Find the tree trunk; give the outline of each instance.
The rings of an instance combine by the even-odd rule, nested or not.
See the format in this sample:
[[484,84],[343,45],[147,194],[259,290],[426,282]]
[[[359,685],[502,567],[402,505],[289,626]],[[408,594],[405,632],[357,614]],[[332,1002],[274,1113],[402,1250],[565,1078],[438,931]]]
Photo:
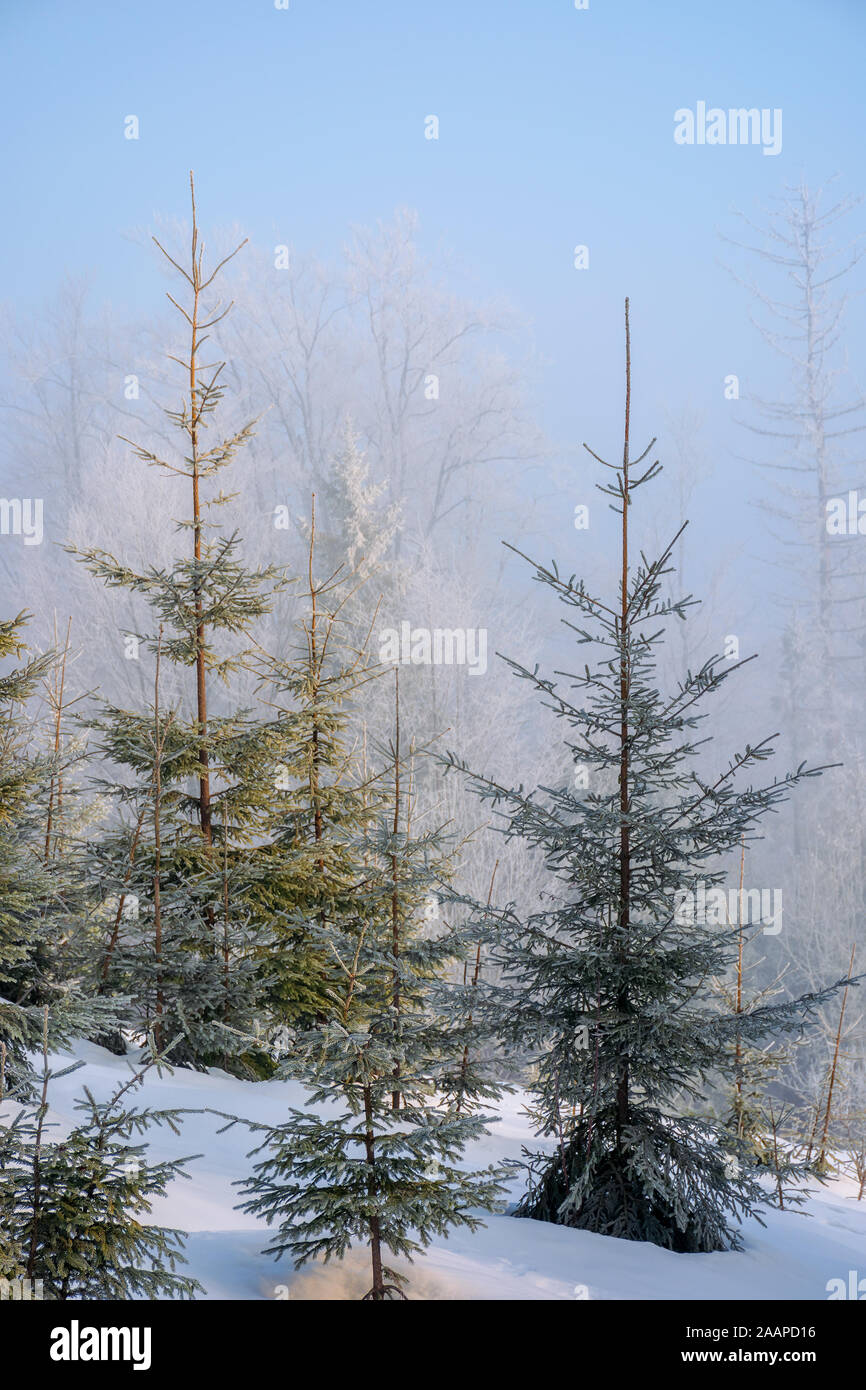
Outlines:
[[[620,963],[624,966],[627,958],[626,941],[630,920],[630,830],[628,822],[629,806],[629,727],[628,704],[630,693],[630,675],[628,655],[629,616],[628,607],[629,556],[628,543],[630,397],[631,380],[629,303],[626,298],[625,305],[626,361],[626,385],[622,485],[620,656],[620,758],[619,781],[620,803],[620,885],[619,926],[622,933],[619,954]],[[623,1132],[628,1123],[629,1105],[629,1059],[627,1053],[621,1061],[616,1090],[616,1148],[621,1154]],[[628,990],[622,983],[617,998],[617,1010],[620,1018],[627,1016],[629,1009]]]

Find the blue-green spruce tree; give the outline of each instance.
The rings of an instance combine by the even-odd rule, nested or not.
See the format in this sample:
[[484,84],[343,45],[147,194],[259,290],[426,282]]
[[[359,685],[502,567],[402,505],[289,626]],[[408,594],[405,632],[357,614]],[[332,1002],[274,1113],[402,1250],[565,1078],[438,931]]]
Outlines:
[[536,1055],[531,1115],[549,1147],[529,1156],[529,1185],[518,1214],[682,1251],[713,1251],[737,1245],[737,1222],[767,1199],[752,1144],[704,1118],[708,1090],[736,1049],[800,1030],[807,1016],[838,984],[819,994],[758,1005],[733,1014],[720,1008],[711,983],[727,974],[739,947],[736,926],[708,925],[680,909],[702,881],[709,889],[724,881],[729,856],[759,835],[761,823],[802,780],[822,770],[805,766],[770,782],[751,779],[772,755],[773,736],[743,746],[709,773],[704,706],[740,666],[712,657],[667,692],[659,688],[658,659],[668,623],[685,620],[694,599],[665,596],[675,538],[654,561],[634,552],[630,524],[637,492],[657,476],[661,465],[648,461],[655,440],[635,459],[630,444],[631,373],[628,304],[626,300],[626,396],[622,461],[613,465],[588,450],[610,476],[600,487],[621,520],[618,593],[604,600],[555,567],[534,564],[535,579],[556,594],[581,659],[554,679],[514,661],[507,662],[563,723],[569,758],[587,770],[586,783],[526,790],[471,771],[455,754],[444,758],[445,769],[467,775],[479,796],[499,812],[506,836],[522,838],[544,857],[552,890],[533,914],[476,906],[476,918],[490,930],[491,952],[503,971],[499,1013],[502,1030]]

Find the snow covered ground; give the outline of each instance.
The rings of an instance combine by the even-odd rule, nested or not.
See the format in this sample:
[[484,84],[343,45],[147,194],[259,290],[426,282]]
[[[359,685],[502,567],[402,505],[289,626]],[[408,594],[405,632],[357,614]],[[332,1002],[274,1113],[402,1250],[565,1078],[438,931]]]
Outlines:
[[[828,1280],[847,1280],[850,1269],[866,1273],[866,1199],[857,1203],[854,1183],[839,1179],[820,1190],[798,1211],[765,1211],[766,1230],[753,1220],[744,1225],[744,1251],[703,1255],[674,1254],[651,1245],[618,1240],[504,1215],[485,1215],[486,1226],[473,1234],[458,1230],[446,1241],[438,1241],[409,1268],[410,1297],[429,1299],[589,1300],[636,1299],[826,1300]],[[189,1271],[202,1282],[210,1299],[355,1299],[369,1287],[368,1253],[360,1249],[340,1265],[312,1266],[295,1272],[288,1261],[262,1256],[268,1228],[234,1208],[240,1196],[232,1184],[250,1171],[249,1151],[257,1140],[241,1125],[219,1135],[222,1122],[208,1113],[187,1117],[180,1139],[166,1129],[150,1130],[151,1154],[160,1158],[202,1153],[190,1166],[191,1181],[178,1180],[154,1210],[153,1220],[188,1231]],[[208,1075],[177,1068],[172,1076],[151,1074],[135,1094],[137,1105],[221,1111],[272,1123],[280,1123],[288,1107],[305,1103],[301,1086],[283,1082],[246,1083],[213,1069]],[[85,1082],[98,1098],[105,1098],[129,1072],[127,1060],[83,1042],[74,1051],[87,1066],[52,1083],[51,1101],[58,1134],[74,1115],[73,1101]],[[480,1166],[521,1155],[521,1145],[535,1142],[521,1109],[521,1096],[506,1097],[490,1136],[467,1153],[470,1164]],[[66,1056],[53,1059],[56,1066],[69,1063]]]

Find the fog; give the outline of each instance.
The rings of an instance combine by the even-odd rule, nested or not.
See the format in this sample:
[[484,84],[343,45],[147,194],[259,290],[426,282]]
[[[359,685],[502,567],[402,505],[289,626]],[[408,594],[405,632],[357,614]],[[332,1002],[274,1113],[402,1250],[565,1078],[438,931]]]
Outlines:
[[[746,855],[745,886],[784,906],[750,943],[756,981],[796,993],[844,976],[852,947],[864,942],[864,555],[862,151],[845,86],[820,71],[854,62],[838,32],[846,6],[825,6],[811,55],[774,52],[774,32],[815,21],[811,7],[727,5],[717,19],[673,5],[595,5],[583,11],[563,5],[376,7],[294,5],[242,17],[231,4],[92,8],[86,23],[57,5],[41,25],[25,5],[7,7],[3,20],[21,137],[6,159],[18,196],[5,217],[0,546],[4,617],[31,612],[27,641],[42,650],[70,639],[65,698],[83,713],[96,693],[127,709],[151,701],[154,669],[144,600],[92,576],[66,547],[102,549],[136,570],[170,568],[187,535],[172,523],[189,515],[188,479],[147,465],[132,446],[170,460],[179,446],[165,411],[182,407],[185,321],[166,297],[184,289],[152,238],[183,265],[190,237],[188,170],[195,169],[199,224],[211,266],[248,238],[204,299],[207,318],[232,308],[213,328],[205,360],[224,363],[219,435],[253,427],[225,479],[224,535],[237,533],[246,565],[283,567],[295,581],[257,625],[256,642],[275,656],[292,652],[303,600],[314,494],[319,575],[344,568],[359,584],[344,615],[352,640],[399,667],[403,734],[508,785],[558,786],[576,775],[561,725],[501,659],[566,674],[583,661],[553,596],[535,582],[525,555],[616,599],[619,522],[596,487],[604,471],[583,445],[615,463],[622,453],[625,295],[631,309],[633,453],[653,445],[664,472],[635,500],[630,519],[636,550],[655,555],[676,536],[667,588],[700,598],[687,623],[671,622],[660,678],[671,686],[713,654],[734,663],[754,654],[717,699],[700,766],[711,781],[741,744],[779,734],[773,770],[840,763],[799,790]],[[483,899],[498,860],[497,895],[527,907],[549,886],[544,868],[520,841],[502,842],[493,816],[462,783],[419,755],[419,813],[447,826],[461,844],[459,889]],[[820,1034],[788,1064],[784,1086],[801,1099],[820,1091],[839,1002],[824,1009]],[[780,113],[767,138],[709,140],[705,115],[715,107]],[[844,1036],[847,1110],[866,1105],[861,1012],[852,1004]],[[369,740],[386,745],[394,712],[390,675],[364,697]],[[246,670],[213,694],[213,709],[262,706],[257,680]],[[45,81],[37,101],[13,67],[40,42]],[[166,673],[163,697],[192,712],[192,671]],[[92,42],[86,94],[70,74]],[[674,113],[702,105],[704,138]],[[53,737],[44,695],[34,737]]]

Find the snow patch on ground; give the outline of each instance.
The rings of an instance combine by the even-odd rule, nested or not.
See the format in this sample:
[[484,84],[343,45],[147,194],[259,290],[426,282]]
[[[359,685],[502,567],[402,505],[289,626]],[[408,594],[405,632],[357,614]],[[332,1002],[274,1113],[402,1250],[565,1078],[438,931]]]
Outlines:
[[[765,1229],[754,1219],[743,1224],[744,1251],[703,1255],[674,1254],[652,1245],[624,1241],[504,1215],[484,1215],[485,1226],[474,1233],[458,1229],[446,1240],[437,1240],[416,1263],[392,1262],[410,1277],[409,1297],[426,1299],[583,1300],[637,1299],[824,1300],[829,1279],[846,1279],[851,1268],[866,1274],[866,1200],[857,1203],[854,1181],[838,1179],[819,1190],[798,1210],[764,1212]],[[180,1138],[166,1128],[149,1131],[150,1152],[157,1159],[200,1154],[189,1166],[190,1180],[178,1179],[154,1209],[153,1221],[188,1231],[189,1271],[204,1285],[209,1299],[356,1299],[370,1286],[367,1251],[356,1249],[340,1264],[306,1266],[299,1271],[262,1253],[268,1242],[268,1226],[235,1209],[240,1196],[233,1183],[250,1172],[249,1152],[259,1140],[243,1125],[220,1133],[223,1122],[212,1114],[194,1113],[185,1118]],[[217,1069],[200,1073],[178,1068],[171,1075],[150,1073],[134,1102],[156,1108],[210,1109],[272,1124],[280,1123],[290,1107],[303,1108],[306,1094],[297,1082],[242,1082]],[[74,1102],[84,1083],[102,1100],[129,1074],[129,1062],[85,1041],[74,1048],[85,1067],[51,1084],[51,1108],[57,1136],[75,1119]],[[489,1135],[466,1152],[469,1164],[480,1167],[509,1158],[520,1159],[522,1145],[536,1145],[518,1094],[504,1097]],[[56,1068],[69,1062],[64,1054],[53,1059]]]

